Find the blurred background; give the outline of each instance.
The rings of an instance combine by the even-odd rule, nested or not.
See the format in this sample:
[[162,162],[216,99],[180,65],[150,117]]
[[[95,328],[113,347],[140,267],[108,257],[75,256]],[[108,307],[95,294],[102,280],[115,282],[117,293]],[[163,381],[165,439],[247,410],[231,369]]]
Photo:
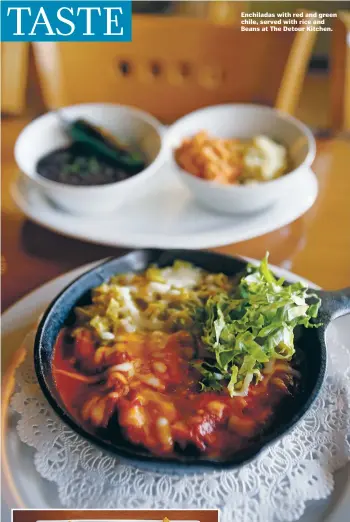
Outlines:
[[[281,11],[295,11],[299,9],[317,10],[321,12],[343,12],[343,21],[325,20],[337,29],[333,32],[316,32],[311,51],[307,58],[307,69],[300,94],[297,99],[295,115],[316,130],[343,127],[344,114],[340,114],[341,109],[347,102],[341,100],[345,97],[346,72],[345,67],[346,59],[346,27],[344,20],[349,22],[350,2],[328,1],[305,2],[291,1],[258,2],[246,1],[133,1],[133,13],[151,17],[155,15],[160,17],[198,19],[206,20],[218,25],[240,26],[241,11],[269,11],[277,13]],[[62,63],[58,66],[57,49],[46,43],[44,49],[34,50],[30,44],[14,44],[4,43],[2,50],[2,114],[7,115],[24,115],[31,117],[41,113],[54,104],[45,90],[45,74],[53,72],[59,82],[59,74],[65,74]],[[271,61],[275,61],[278,69],[279,56],[283,56],[283,50],[273,47]],[[245,33],[246,47],[254,46],[256,41],[251,33]],[[79,69],[80,52],[79,45],[69,50],[76,53],[76,65]],[[121,67],[124,78],[129,74],[128,63],[123,63]],[[160,80],[161,75],[155,66],[152,74]],[[151,47],[152,34],[148,36],[145,48]],[[240,53],[249,55],[249,49],[242,47]],[[284,40],[292,39],[294,35],[284,34]],[[115,92],[114,101],[118,102],[118,92]],[[212,36],[208,33],[208,46]],[[270,82],[267,74],[264,82]],[[257,46],[253,52],[259,53]],[[263,40],[263,33],[258,36]],[[85,52],[88,48],[83,43]],[[91,101],[81,99],[77,101]],[[238,101],[234,99],[226,101]]]
[[[29,221],[16,206],[10,193],[17,171],[13,153],[15,142],[22,129],[36,116],[51,109],[82,102],[110,102],[137,106],[153,114],[162,122],[169,123],[197,108],[224,102],[256,102],[276,107],[296,116],[312,128],[317,138],[317,156],[313,167],[319,182],[319,196],[315,205],[305,216],[274,232],[251,240],[222,247],[220,251],[260,258],[269,249],[272,263],[282,264],[328,288],[345,286],[349,279],[350,236],[345,232],[344,223],[349,220],[348,184],[350,109],[350,2],[328,1],[312,2],[184,1],[133,1],[133,41],[129,43],[3,43],[1,48],[2,62],[2,239],[4,256],[1,267],[5,306],[43,282],[83,263],[115,254],[117,250],[62,237]],[[268,32],[264,33],[240,32],[241,12],[307,10],[338,14],[325,22],[334,29],[330,32]],[[333,270],[336,256],[338,270]],[[334,249],[329,248],[330,239]]]

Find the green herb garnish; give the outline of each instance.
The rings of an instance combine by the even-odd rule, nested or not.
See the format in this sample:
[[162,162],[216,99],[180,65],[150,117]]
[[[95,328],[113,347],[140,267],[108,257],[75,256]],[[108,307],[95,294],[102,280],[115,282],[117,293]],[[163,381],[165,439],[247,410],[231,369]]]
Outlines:
[[[198,311],[198,320],[201,324],[201,338],[210,355],[213,355],[213,365],[195,362],[194,367],[202,374],[201,386],[203,390],[219,390],[226,384],[231,397],[237,395],[246,395],[250,384],[262,380],[262,367],[271,360],[278,359],[290,360],[295,353],[294,342],[294,330],[296,326],[315,327],[320,326],[311,321],[317,316],[321,301],[315,293],[308,293],[308,287],[301,282],[285,285],[283,279],[276,280],[268,266],[268,253],[258,266],[248,265],[247,274],[243,276],[235,294],[220,293],[208,299],[203,309]],[[312,298],[312,303],[307,303]]]

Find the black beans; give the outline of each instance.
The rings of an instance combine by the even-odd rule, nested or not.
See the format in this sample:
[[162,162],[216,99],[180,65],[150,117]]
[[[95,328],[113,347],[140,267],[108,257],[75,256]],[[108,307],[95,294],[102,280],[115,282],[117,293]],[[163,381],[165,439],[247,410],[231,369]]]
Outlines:
[[74,143],[67,147],[55,150],[40,159],[37,165],[37,172],[42,176],[50,180],[70,185],[81,186],[101,185],[114,183],[128,179],[145,168],[145,164],[136,172],[134,171],[128,172],[117,166],[113,165],[113,161],[100,156],[95,152],[91,152],[88,147],[81,143]]

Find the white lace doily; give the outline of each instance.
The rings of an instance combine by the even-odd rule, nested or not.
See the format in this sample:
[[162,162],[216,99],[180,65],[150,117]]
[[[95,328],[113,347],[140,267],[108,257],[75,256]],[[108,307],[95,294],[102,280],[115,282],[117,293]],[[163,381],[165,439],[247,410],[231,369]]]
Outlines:
[[296,521],[303,513],[306,501],[326,498],[333,489],[333,472],[346,464],[350,455],[350,351],[338,340],[336,328],[331,325],[328,332],[329,359],[328,374],[323,388],[315,404],[301,423],[286,436],[265,451],[253,462],[236,471],[222,472],[182,476],[140,470],[133,467],[119,464],[116,458],[101,451],[75,433],[58,418],[45,399],[37,382],[33,365],[33,333],[28,335],[25,342],[28,354],[23,364],[18,368],[16,377],[17,389],[12,399],[12,407],[21,415],[17,427],[20,440],[35,448],[35,466],[41,476],[57,484],[60,501],[65,508],[142,508],[173,509],[220,508],[222,522],[279,522]]

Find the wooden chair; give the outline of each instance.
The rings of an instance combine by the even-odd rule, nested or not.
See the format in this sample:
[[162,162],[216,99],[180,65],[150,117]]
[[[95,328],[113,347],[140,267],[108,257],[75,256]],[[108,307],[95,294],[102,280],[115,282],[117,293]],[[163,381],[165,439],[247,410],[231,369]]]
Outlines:
[[206,18],[215,23],[229,23],[227,24],[237,23],[240,19],[242,10],[248,12],[250,7],[248,1],[217,0],[213,1],[185,1],[177,2],[174,7],[174,12],[181,16],[185,15],[200,18]]
[[332,131],[350,131],[350,11],[340,11],[334,25],[332,36],[331,57],[331,115]]
[[150,112],[167,124],[195,109],[208,105],[227,102],[253,102],[273,105],[292,114],[296,108],[316,34],[315,32],[243,32],[239,25],[215,24],[208,20],[182,17],[166,17],[139,15],[133,17],[133,42],[126,43],[34,43],[34,51],[44,100],[48,108],[56,108],[65,105],[86,102],[114,102],[136,106]]
[[217,0],[213,2],[206,2],[207,11],[207,15],[213,22],[222,23],[239,23],[241,16],[241,11],[250,12],[250,6],[248,1],[236,1],[232,2],[231,0],[226,1]]
[[26,105],[26,92],[28,72],[29,56],[29,43],[25,42],[3,42],[1,46],[1,88],[2,92],[1,101],[1,113],[12,114],[18,115],[22,113]]

